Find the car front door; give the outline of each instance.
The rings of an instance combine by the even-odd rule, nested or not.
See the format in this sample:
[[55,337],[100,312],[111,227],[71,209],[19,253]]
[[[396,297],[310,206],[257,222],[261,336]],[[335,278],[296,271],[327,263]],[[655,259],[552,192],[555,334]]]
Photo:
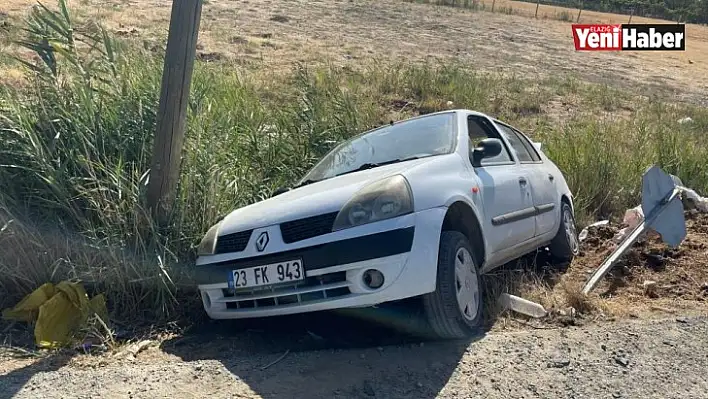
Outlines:
[[[534,209],[529,177],[524,169],[512,156],[504,140],[502,150],[498,156],[482,159],[481,165],[474,167],[474,172],[480,181],[482,186],[476,199],[480,202],[484,217],[483,223],[487,238],[488,249],[492,254],[512,247],[533,238],[535,234]],[[494,138],[501,139],[491,120],[483,116],[471,115],[467,119],[470,150],[470,157],[472,151],[480,141],[486,138]]]
[[510,144],[514,152],[517,156],[521,167],[525,169],[531,183],[532,194],[535,210],[535,231],[537,236],[543,235],[552,231],[556,224],[558,212],[556,208],[556,196],[555,177],[545,166],[540,156],[532,144],[524,134],[517,129],[509,125],[499,121],[494,122]]

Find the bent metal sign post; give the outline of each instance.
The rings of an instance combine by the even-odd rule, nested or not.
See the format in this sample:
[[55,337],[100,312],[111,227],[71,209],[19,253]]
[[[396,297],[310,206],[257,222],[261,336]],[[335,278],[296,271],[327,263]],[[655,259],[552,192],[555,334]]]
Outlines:
[[614,25],[602,24],[572,24],[572,31],[576,51],[635,51],[639,50],[650,51],[685,51],[685,24],[618,24]]

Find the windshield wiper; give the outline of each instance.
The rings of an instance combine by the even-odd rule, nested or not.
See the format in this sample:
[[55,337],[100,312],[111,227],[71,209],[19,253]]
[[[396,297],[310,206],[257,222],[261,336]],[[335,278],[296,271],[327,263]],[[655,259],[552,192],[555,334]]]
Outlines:
[[360,171],[374,168],[379,167],[385,165],[403,162],[421,158],[417,156],[410,157],[401,159],[395,159],[383,162],[377,163],[365,163],[359,166],[358,168],[335,175],[339,176]]
[[304,181],[299,184],[292,187],[294,189],[307,185],[320,181],[320,180],[313,179],[309,179]]

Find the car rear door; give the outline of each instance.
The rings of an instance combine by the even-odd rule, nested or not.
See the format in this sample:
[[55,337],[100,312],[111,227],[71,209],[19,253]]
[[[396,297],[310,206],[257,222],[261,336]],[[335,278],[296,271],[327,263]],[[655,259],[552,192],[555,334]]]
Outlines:
[[[525,171],[512,155],[505,142],[501,153],[495,157],[482,159],[481,166],[474,167],[474,172],[480,181],[482,186],[479,195],[475,198],[480,201],[484,210],[484,221],[479,221],[485,225],[489,250],[493,253],[509,248],[533,238],[535,234],[534,209],[530,186],[529,177]],[[468,132],[470,143],[470,159],[471,152],[482,139],[489,138],[501,139],[491,120],[485,117],[471,114],[468,118]]]
[[557,191],[555,185],[555,177],[545,166],[541,157],[533,145],[524,134],[517,129],[498,120],[494,122],[511,145],[514,152],[518,157],[520,166],[523,168],[530,181],[535,212],[535,232],[536,236],[543,235],[552,231],[556,225],[557,217],[557,211],[556,207],[557,199]]

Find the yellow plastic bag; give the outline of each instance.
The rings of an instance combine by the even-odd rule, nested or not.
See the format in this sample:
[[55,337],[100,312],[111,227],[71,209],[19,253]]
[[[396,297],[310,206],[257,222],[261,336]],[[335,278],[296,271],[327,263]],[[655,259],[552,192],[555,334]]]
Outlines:
[[81,284],[64,281],[56,285],[49,283],[44,284],[28,295],[13,308],[4,310],[2,315],[4,319],[31,322],[36,322],[34,332],[36,344],[41,347],[56,347],[68,344],[76,331],[85,326],[91,314],[95,314],[105,322],[108,318],[104,295],[98,295],[90,300]]

